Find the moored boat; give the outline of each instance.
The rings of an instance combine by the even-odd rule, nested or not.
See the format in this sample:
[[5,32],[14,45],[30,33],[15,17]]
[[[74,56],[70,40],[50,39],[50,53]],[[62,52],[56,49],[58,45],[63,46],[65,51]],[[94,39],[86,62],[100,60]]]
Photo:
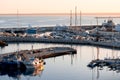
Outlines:
[[22,71],[26,69],[25,64],[24,66],[23,62],[19,61],[15,61],[15,60],[10,61],[6,60],[7,61],[1,61],[0,64],[0,70],[14,70],[12,71],[17,70],[22,70]]
[[4,60],[0,61],[0,70],[22,70],[31,69],[35,69],[40,68],[38,69],[42,70],[44,69],[44,65],[45,63],[43,59],[35,58],[29,58],[29,60],[21,60],[19,57],[16,61],[16,59],[11,60],[7,60],[3,59]]
[[45,68],[43,66],[45,63],[43,59],[35,58],[31,58],[28,60],[23,61],[23,63],[26,67],[26,69],[33,69],[40,68],[38,69],[42,70]]

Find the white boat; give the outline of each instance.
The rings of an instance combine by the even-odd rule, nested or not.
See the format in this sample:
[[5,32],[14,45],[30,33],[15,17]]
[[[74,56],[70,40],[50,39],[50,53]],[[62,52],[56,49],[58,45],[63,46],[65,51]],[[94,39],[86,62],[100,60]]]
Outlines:
[[115,25],[115,23],[110,19],[106,22],[105,20],[102,24],[102,26],[107,27],[114,27]]

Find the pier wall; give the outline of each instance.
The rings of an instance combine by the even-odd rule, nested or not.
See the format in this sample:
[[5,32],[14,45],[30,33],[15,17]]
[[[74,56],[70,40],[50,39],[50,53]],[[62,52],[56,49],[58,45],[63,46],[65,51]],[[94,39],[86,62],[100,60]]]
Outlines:
[[53,39],[41,38],[31,37],[33,36],[29,37],[31,36],[27,37],[7,37],[3,36],[5,37],[0,37],[0,40],[7,42],[36,42],[51,43],[55,43],[70,44],[77,44],[88,45],[99,46],[103,47],[118,48],[119,50],[120,46],[120,42],[116,42],[112,41],[114,42],[99,41],[98,42],[90,40],[82,40],[76,39],[78,40],[74,39]]
[[42,38],[28,37],[16,37],[12,36],[14,37],[0,37],[0,40],[7,42],[41,42],[54,43],[60,43],[73,44],[87,44],[87,41],[80,40],[72,39],[52,39]]

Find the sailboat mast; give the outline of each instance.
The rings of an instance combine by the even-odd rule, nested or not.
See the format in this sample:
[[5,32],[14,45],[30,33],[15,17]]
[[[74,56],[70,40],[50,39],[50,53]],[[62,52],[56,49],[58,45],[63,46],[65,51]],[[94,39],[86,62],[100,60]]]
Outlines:
[[70,10],[70,28],[72,25],[72,10]]
[[19,12],[17,8],[17,27],[19,27]]
[[80,10],[80,12],[80,26],[81,28],[81,24],[82,14]]
[[77,6],[75,6],[75,28],[77,25]]

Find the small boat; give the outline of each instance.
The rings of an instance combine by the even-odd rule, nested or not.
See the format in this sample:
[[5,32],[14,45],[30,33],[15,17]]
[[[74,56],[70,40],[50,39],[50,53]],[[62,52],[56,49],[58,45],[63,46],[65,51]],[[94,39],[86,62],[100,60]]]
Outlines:
[[22,61],[23,63],[26,67],[26,69],[33,69],[40,68],[38,69],[42,70],[45,68],[43,66],[45,63],[43,59],[35,58],[31,58],[28,60]]
[[[6,75],[15,79],[16,80],[21,80],[21,76],[35,76],[40,75],[38,76],[42,75],[43,70],[39,69],[40,68],[34,69],[27,69],[23,70],[16,68],[15,70],[15,65],[13,65],[13,61],[11,67],[13,69],[9,69],[6,67],[8,67],[7,65],[4,69],[0,69],[0,76],[6,76]],[[4,62],[4,64],[5,64],[5,63]],[[8,64],[8,63],[7,62],[7,64]],[[13,68],[13,66],[14,66],[14,67]]]
[[35,58],[31,58],[23,60],[22,60],[20,56],[18,56],[20,57],[12,60],[6,59],[2,59],[4,60],[0,61],[0,70],[5,70],[3,69],[10,70],[22,70],[31,69],[35,69],[40,68],[38,69],[43,70],[44,69],[44,65],[45,63],[43,59]]
[[19,70],[24,71],[26,68],[24,64],[22,63],[24,62],[12,60],[11,61],[5,60],[6,61],[1,61],[0,64],[0,70],[5,70],[9,71],[13,70],[11,71]]
[[102,23],[102,27],[104,27],[107,31],[111,31],[114,30],[115,26],[115,22],[114,24],[113,20],[109,19],[106,23],[106,21]]
[[113,20],[109,19],[106,23],[106,19],[102,24],[102,26],[107,27],[115,27],[115,22],[114,24]]

